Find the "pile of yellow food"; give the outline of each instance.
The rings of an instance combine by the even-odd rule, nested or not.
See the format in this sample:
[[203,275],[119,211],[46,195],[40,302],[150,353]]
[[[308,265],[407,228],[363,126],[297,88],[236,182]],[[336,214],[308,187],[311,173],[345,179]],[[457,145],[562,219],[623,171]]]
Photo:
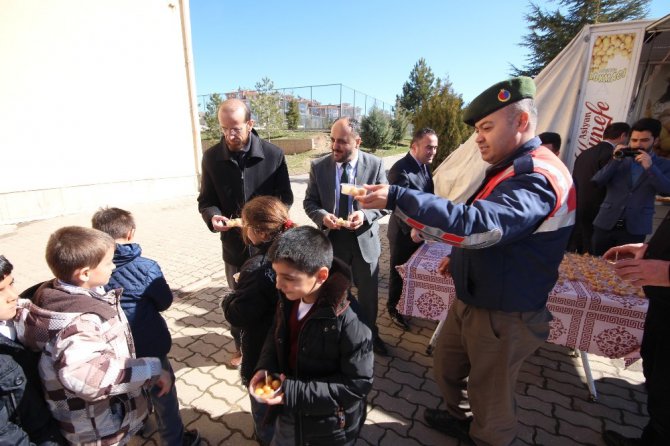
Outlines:
[[349,221],[342,218],[338,218],[336,222],[338,225],[343,226],[347,226],[349,225]]
[[242,219],[240,218],[234,218],[227,220],[226,225],[226,226],[231,227],[239,227],[243,226]]
[[356,185],[348,184],[341,184],[341,193],[348,195],[355,196],[364,195],[366,194],[366,190],[362,187],[357,187]]
[[626,33],[624,34],[614,34],[602,36],[598,36],[595,40],[591,58],[590,74],[594,72],[607,67],[610,60],[617,55],[629,59],[631,58],[635,37],[634,33]]
[[261,398],[266,399],[273,396],[274,392],[278,390],[281,385],[280,380],[268,377],[268,379],[264,381],[260,381],[256,386],[254,390],[255,395]]
[[601,257],[593,256],[587,254],[583,255],[572,253],[566,253],[562,262],[559,268],[559,285],[566,281],[578,281],[582,283],[591,290],[595,292],[611,294],[622,296],[636,295],[643,297],[644,295],[641,287],[635,286],[617,276],[611,263]]

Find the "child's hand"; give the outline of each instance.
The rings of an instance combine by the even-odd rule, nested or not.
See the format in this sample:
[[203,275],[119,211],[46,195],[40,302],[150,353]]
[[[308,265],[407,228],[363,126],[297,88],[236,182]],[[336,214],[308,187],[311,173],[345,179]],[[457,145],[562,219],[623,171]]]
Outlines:
[[161,397],[169,392],[173,384],[171,375],[165,370],[161,370],[161,373],[158,378],[154,385],[161,389],[157,396]]

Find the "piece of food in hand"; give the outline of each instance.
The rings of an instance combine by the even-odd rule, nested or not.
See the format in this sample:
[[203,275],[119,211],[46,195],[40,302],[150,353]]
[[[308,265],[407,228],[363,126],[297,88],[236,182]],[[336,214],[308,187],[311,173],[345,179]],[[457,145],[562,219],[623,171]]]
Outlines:
[[340,218],[337,219],[336,224],[340,226],[349,226],[349,221],[344,219],[340,217]]
[[354,184],[346,183],[342,183],[341,186],[341,193],[352,196],[359,196],[364,195],[366,194],[366,190],[362,187],[357,186]]
[[244,224],[242,224],[242,219],[240,218],[234,218],[227,220],[226,225],[226,226],[231,227],[240,227]]

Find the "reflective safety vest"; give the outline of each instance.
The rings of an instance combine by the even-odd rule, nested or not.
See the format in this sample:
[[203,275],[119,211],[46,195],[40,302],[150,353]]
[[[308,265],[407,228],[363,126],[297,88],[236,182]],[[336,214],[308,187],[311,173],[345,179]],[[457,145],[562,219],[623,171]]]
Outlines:
[[[532,161],[532,172],[541,174],[548,180],[557,196],[556,206],[534,233],[554,231],[574,224],[576,207],[576,192],[571,175],[565,165],[550,150],[543,146],[540,146],[529,154]],[[517,175],[515,167],[518,163],[514,163],[491,178],[475,197],[473,201],[487,198],[499,184],[507,179]]]
[[[474,197],[469,200],[469,204],[485,199],[492,193],[494,189],[504,181],[517,175],[534,172],[542,175],[547,179],[555,193],[557,198],[555,207],[534,232],[534,234],[553,231],[573,225],[575,221],[576,199],[576,192],[571,175],[561,160],[545,147],[540,146],[527,154],[518,158],[509,166],[489,179]],[[503,235],[500,229],[496,228],[486,232],[467,235],[459,235],[446,232],[438,228],[427,226],[396,209],[394,212],[409,225],[421,231],[423,238],[431,239],[459,247],[475,249],[489,247],[499,242]]]

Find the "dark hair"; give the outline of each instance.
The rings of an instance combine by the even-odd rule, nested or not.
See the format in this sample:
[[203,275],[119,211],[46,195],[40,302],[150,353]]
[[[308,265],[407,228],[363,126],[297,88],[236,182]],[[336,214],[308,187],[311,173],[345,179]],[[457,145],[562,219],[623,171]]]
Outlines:
[[333,252],[331,242],[323,232],[311,226],[300,226],[287,231],[281,234],[273,243],[268,252],[268,258],[272,263],[284,261],[289,263],[300,271],[313,276],[322,267],[330,268],[333,261]]
[[9,261],[4,255],[0,255],[0,280],[4,280],[13,270],[13,266]]
[[95,229],[76,226],[67,226],[59,229],[50,236],[46,248],[46,260],[49,267],[56,278],[70,283],[76,270],[85,267],[97,267],[110,249],[114,249],[115,245],[114,239],[106,233]]
[[360,137],[361,129],[361,127],[359,121],[353,118],[344,116],[346,117],[337,118],[334,123],[335,123],[341,120],[345,120],[346,121],[346,125],[350,128],[355,137]]
[[627,137],[630,133],[630,127],[627,123],[623,122],[614,122],[606,127],[603,134],[603,138],[609,140],[616,139],[620,137],[620,136],[625,133]]
[[657,138],[660,134],[662,126],[660,121],[652,118],[643,118],[635,122],[631,128],[631,134],[633,130],[634,131],[642,132],[643,131],[648,131],[652,134],[653,138]]
[[295,226],[290,220],[288,210],[285,204],[278,198],[271,196],[258,196],[247,202],[243,208],[241,214],[244,225],[242,230],[242,234],[244,241],[247,245],[251,244],[247,233],[248,229],[252,227],[257,231],[270,236],[271,241],[280,233]]
[[554,132],[544,132],[538,135],[538,136],[543,144],[550,144],[554,147],[553,151],[557,154],[560,150],[561,144],[561,138],[559,134]]
[[101,208],[92,216],[92,227],[108,234],[114,239],[125,238],[130,231],[136,228],[134,219],[129,211],[114,207],[108,208]]
[[422,139],[424,136],[429,135],[436,135],[436,133],[433,129],[428,127],[424,127],[414,132],[412,140],[410,145],[415,143]]

